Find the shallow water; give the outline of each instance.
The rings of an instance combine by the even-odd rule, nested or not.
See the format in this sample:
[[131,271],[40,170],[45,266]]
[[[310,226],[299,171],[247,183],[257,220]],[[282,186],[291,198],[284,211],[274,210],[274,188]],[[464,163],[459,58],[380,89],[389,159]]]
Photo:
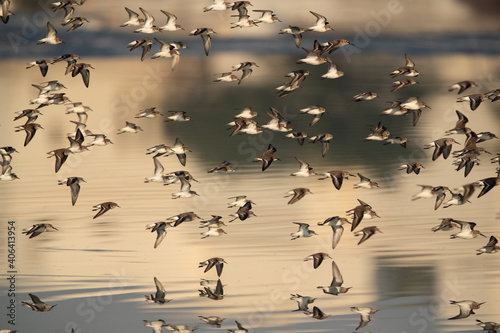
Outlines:
[[[203,58],[187,49],[175,71],[170,73],[170,61],[140,60],[136,57],[85,57],[95,67],[88,90],[78,77],[63,76],[64,64],[52,65],[46,78],[41,77],[38,69],[24,69],[28,59],[0,61],[3,110],[0,114],[0,146],[14,146],[21,152],[13,156],[12,167],[21,180],[0,183],[0,215],[2,235],[7,235],[7,221],[16,221],[16,329],[20,332],[70,332],[72,326],[76,332],[132,331],[151,332],[142,321],[164,319],[167,323],[199,326],[199,333],[235,329],[235,319],[254,332],[353,332],[359,322],[359,315],[350,311],[350,306],[370,306],[379,310],[363,330],[374,332],[478,332],[475,320],[499,321],[498,254],[475,256],[475,250],[485,245],[488,239],[449,240],[449,232],[430,232],[443,216],[478,223],[477,228],[487,235],[500,236],[497,188],[478,200],[474,195],[469,204],[433,211],[433,200],[410,201],[419,190],[417,184],[444,185],[453,188],[494,175],[495,167],[485,154],[467,178],[453,168],[451,159],[431,161],[431,152],[422,146],[440,137],[456,123],[455,109],[465,113],[473,130],[500,133],[499,104],[486,101],[473,113],[467,105],[456,103],[456,93],[447,93],[447,85],[465,79],[475,79],[481,86],[471,92],[482,92],[499,87],[496,80],[500,70],[498,55],[425,53],[412,57],[423,75],[418,78],[420,85],[390,93],[392,79],[386,73],[403,63],[403,52],[395,47],[386,53],[362,52],[349,62],[343,57],[334,58],[346,76],[336,80],[319,80],[324,68],[308,68],[312,73],[296,92],[279,99],[273,89],[284,82],[284,74],[301,67],[294,62],[304,54],[292,48],[290,55],[222,52]],[[62,82],[70,99],[92,107],[87,124],[92,133],[105,133],[114,144],[70,156],[59,172],[54,174],[54,160],[45,158],[48,151],[67,146],[66,134],[74,131],[75,114],[64,115],[64,106],[45,106],[38,121],[43,127],[28,146],[23,148],[24,133],[14,133],[14,112],[27,108],[37,92],[30,84],[56,79]],[[237,113],[233,108],[250,106],[260,114],[256,119],[261,124],[268,122],[265,113],[272,105],[290,119],[294,128],[312,135],[327,132],[335,135],[326,158],[322,158],[320,145],[307,143],[301,146],[281,133],[267,131],[257,136],[239,135],[230,138],[225,124]],[[145,149],[160,143],[173,144],[177,136],[192,150],[183,168],[174,156],[160,158],[166,172],[187,169],[200,182],[191,184],[199,197],[170,199],[179,186],[142,182],[153,174],[153,164]],[[338,248],[331,250],[331,229],[316,223],[356,207],[358,198],[370,204],[381,218],[362,221],[362,226],[376,225],[383,231],[357,247],[358,238],[346,229]],[[227,235],[201,240],[198,219],[169,230],[160,247],[153,249],[155,235],[144,229],[146,225],[189,210],[208,220],[211,215],[222,215]],[[289,176],[299,168],[294,156],[309,162],[317,173],[338,169],[361,173],[379,183],[380,189],[352,189],[358,178],[350,177],[338,192],[330,181]],[[225,298],[216,302],[199,296],[200,279],[217,279],[215,271],[204,273],[197,263],[218,255],[228,262],[221,277]],[[416,95],[429,105],[415,128],[408,117],[379,116],[389,101]],[[329,285],[332,278],[330,258],[317,269],[302,259],[315,252],[328,252],[340,269],[349,292],[338,296],[324,294],[317,286]],[[213,83],[214,74],[224,71],[233,64],[248,60],[261,66],[240,85]],[[408,148],[363,141],[371,126],[382,120],[394,136],[408,136]],[[228,197],[244,194],[257,203],[253,207],[256,217],[229,223]],[[185,123],[164,123],[162,119],[133,119],[139,110],[156,105],[165,115],[168,110],[185,110],[193,120]],[[316,296],[314,304],[331,317],[318,321],[294,310],[298,307],[289,294]],[[470,299],[487,302],[471,318],[447,321],[459,311],[448,300]],[[70,175],[85,178],[76,206],[71,206],[69,189],[56,183]],[[20,304],[28,299],[31,292],[50,304],[59,304],[49,313],[35,313]],[[21,229],[42,221],[52,224],[60,230],[30,239],[21,234]],[[252,159],[262,154],[270,142],[276,147],[279,159],[264,172]],[[145,302],[144,295],[155,292],[153,277],[160,279],[171,302],[161,305]],[[300,109],[314,103],[325,107],[327,112],[317,124],[310,127],[311,116],[298,114]],[[319,236],[291,241],[289,235],[297,229],[293,222],[309,223]],[[287,205],[286,191],[303,186],[314,192],[293,205]],[[421,161],[425,167],[419,176],[397,171],[399,164],[412,160]],[[105,201],[116,201],[120,206],[93,220],[92,206]],[[230,174],[209,174],[205,171],[225,160],[231,161],[237,171]],[[350,96],[369,90],[378,92],[382,97],[368,102],[353,103]],[[218,330],[198,320],[199,315],[227,318]],[[145,130],[137,134],[115,134],[128,121],[135,122]],[[500,151],[497,139],[481,145],[494,154]],[[1,237],[2,258],[7,258],[6,236]],[[4,310],[9,300],[2,291],[1,303]],[[0,328],[9,327],[3,314]],[[463,144],[464,136],[453,136]]]

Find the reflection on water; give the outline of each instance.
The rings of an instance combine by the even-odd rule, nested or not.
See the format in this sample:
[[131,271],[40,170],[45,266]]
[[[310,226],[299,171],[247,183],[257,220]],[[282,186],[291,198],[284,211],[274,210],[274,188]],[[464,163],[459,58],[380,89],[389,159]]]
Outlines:
[[[3,60],[0,97],[5,107],[0,116],[0,146],[12,145],[21,152],[13,156],[12,165],[20,180],[0,183],[1,221],[15,220],[17,229],[18,307],[18,331],[69,332],[73,326],[84,332],[147,331],[142,322],[161,319],[173,325],[199,326],[199,332],[217,330],[199,320],[198,316],[218,316],[225,319],[220,330],[236,328],[235,320],[254,332],[352,332],[359,323],[359,315],[350,311],[350,306],[369,306],[379,310],[365,329],[374,332],[474,332],[474,320],[447,321],[457,310],[448,300],[472,299],[486,302],[475,317],[485,321],[496,320],[498,292],[498,258],[494,255],[475,256],[475,250],[486,244],[486,239],[450,240],[448,232],[430,232],[443,216],[477,223],[485,235],[498,234],[496,203],[499,195],[495,190],[469,204],[433,211],[433,199],[410,200],[419,190],[418,184],[445,185],[451,188],[494,175],[495,167],[485,156],[466,179],[446,160],[431,161],[431,152],[422,148],[456,124],[455,108],[466,114],[474,131],[500,132],[498,105],[486,101],[474,112],[455,102],[456,94],[447,93],[447,85],[465,78],[479,80],[481,88],[472,92],[499,88],[486,75],[499,73],[498,57],[450,55],[413,57],[422,73],[421,84],[392,94],[388,72],[403,63],[402,54],[358,54],[351,64],[339,58],[338,65],[346,74],[338,80],[320,80],[324,68],[310,68],[311,74],[293,94],[279,99],[273,89],[287,80],[282,76],[299,67],[294,61],[303,55],[299,49],[294,56],[222,53],[206,58],[183,56],[175,72],[170,72],[170,61],[140,61],[134,58],[85,59],[95,67],[87,90],[79,77],[62,76],[63,66],[53,65],[45,79],[35,69],[25,70],[25,60]],[[94,133],[105,133],[114,144],[70,156],[58,174],[54,174],[54,160],[46,158],[46,152],[69,145],[65,135],[74,131],[75,115],[64,115],[64,106],[47,106],[37,121],[44,127],[27,147],[22,147],[24,133],[14,133],[13,112],[28,108],[37,91],[29,85],[54,79],[63,82],[69,99],[91,106],[87,126]],[[242,135],[231,137],[226,125],[241,107],[250,106],[260,114],[255,118],[260,125],[269,121],[266,113],[272,105],[287,117],[298,132],[335,134],[328,153],[323,159],[320,146],[283,139],[285,134],[267,131],[256,136]],[[178,136],[188,148],[186,168],[173,156],[159,158],[166,172],[187,169],[199,182],[191,182],[199,197],[172,199],[170,194],[178,191],[179,184],[144,183],[144,178],[153,176],[154,166],[145,149],[161,143],[172,145]],[[348,225],[336,250],[331,249],[332,229],[316,224],[333,215],[345,216],[346,211],[358,205],[358,198],[370,204],[381,218],[361,221],[362,227],[376,225],[383,231],[359,246]],[[222,215],[227,235],[201,239],[198,219],[166,230],[166,237],[156,250],[153,246],[156,238],[145,226],[191,210],[207,221],[213,215]],[[299,167],[294,156],[308,162],[318,174],[335,169],[364,174],[380,185],[378,190],[353,189],[358,177],[347,178],[339,192],[328,179],[290,177]],[[433,108],[425,110],[416,128],[408,117],[379,116],[389,101],[416,95]],[[303,259],[316,252],[328,252],[337,265],[350,292],[337,295],[326,294],[317,286],[328,286],[332,279],[332,265],[329,258],[317,269]],[[246,59],[260,65],[242,85],[213,83],[214,75]],[[198,263],[213,257],[223,257],[227,263],[220,278],[224,299],[216,300],[199,295],[209,281],[216,292],[218,278],[214,268],[204,274]],[[395,136],[408,136],[408,148],[362,140],[380,120]],[[162,118],[134,119],[139,110],[154,106],[166,114],[168,110],[185,110],[193,120],[181,123],[164,123]],[[246,194],[253,202],[254,217],[229,223],[229,197]],[[313,304],[331,317],[319,321],[299,311],[291,293],[316,298]],[[57,185],[57,180],[76,175],[85,179],[76,205],[72,207],[69,187]],[[60,230],[27,240],[20,230],[36,223],[51,223]],[[19,303],[29,300],[28,292],[57,307],[44,314],[33,313]],[[260,163],[251,162],[266,150],[270,142],[276,147],[278,159],[263,173]],[[145,296],[155,292],[154,277],[161,281],[170,302],[163,304],[146,302]],[[311,116],[299,113],[300,109],[317,103],[328,111],[316,125],[310,127]],[[400,163],[418,160],[426,166],[418,176],[397,172]],[[121,205],[93,221],[92,205],[111,200]],[[292,240],[290,234],[298,230],[294,222],[308,223],[317,236]],[[314,193],[289,206],[286,192],[303,186]],[[364,91],[378,91],[380,98],[368,102],[352,103],[351,96]],[[229,160],[237,172],[208,174],[207,169]],[[115,134],[129,120],[145,129],[137,134]],[[483,143],[486,150],[496,153],[500,145],[494,140]],[[2,254],[7,246],[2,236]]]

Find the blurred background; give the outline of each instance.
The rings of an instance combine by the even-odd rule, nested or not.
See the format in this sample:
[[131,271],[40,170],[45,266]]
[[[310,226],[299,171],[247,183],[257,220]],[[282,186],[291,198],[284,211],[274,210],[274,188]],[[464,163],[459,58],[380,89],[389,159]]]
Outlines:
[[[379,310],[363,330],[374,332],[474,332],[481,329],[474,320],[499,321],[499,254],[476,256],[475,250],[485,245],[488,238],[448,239],[456,231],[432,233],[430,229],[446,217],[477,222],[477,228],[486,235],[500,236],[497,189],[464,205],[433,210],[433,199],[410,200],[420,189],[419,184],[448,186],[451,190],[497,173],[489,159],[500,151],[498,139],[480,144],[493,155],[485,154],[467,177],[452,164],[452,158],[431,161],[432,151],[423,148],[455,126],[457,109],[466,115],[473,131],[500,133],[500,104],[486,100],[473,112],[467,103],[457,103],[458,96],[500,88],[499,2],[451,0],[435,1],[253,1],[248,13],[253,19],[259,16],[253,9],[272,9],[282,22],[244,29],[231,28],[236,11],[202,11],[211,1],[88,1],[75,8],[75,16],[85,16],[90,22],[70,33],[60,23],[64,13],[50,10],[51,1],[13,1],[9,23],[0,25],[0,146],[16,147],[11,164],[20,180],[0,182],[0,215],[2,235],[7,235],[7,221],[16,221],[17,275],[17,326],[8,325],[2,313],[1,327],[26,332],[56,332],[151,331],[142,321],[162,319],[168,323],[198,326],[198,332],[218,332],[236,328],[235,319],[252,332],[353,332],[358,325],[359,315],[350,311],[350,306],[370,306]],[[37,121],[43,127],[24,148],[25,132],[14,132],[23,120],[12,121],[17,111],[30,108],[39,91],[31,85],[57,79],[66,86],[66,97],[89,106],[87,129],[107,135],[114,144],[71,155],[58,173],[54,173],[54,160],[45,153],[68,146],[67,134],[75,131],[76,114],[65,114],[65,104],[44,107]],[[322,158],[319,143],[299,145],[278,132],[229,137],[228,124],[243,106],[258,111],[257,123],[266,124],[268,107],[274,107],[289,119],[295,131],[306,131],[309,137],[322,133],[334,134],[328,154]],[[321,79],[327,67],[296,64],[306,53],[294,45],[292,36],[277,33],[290,25],[309,27],[316,21],[310,10],[326,16],[334,30],[326,33],[304,33],[302,47],[312,50],[313,42],[344,38],[354,43],[329,55],[345,76],[335,80]],[[173,200],[171,194],[179,190],[179,185],[145,184],[144,179],[153,175],[154,165],[146,149],[158,144],[172,145],[177,137],[191,150],[184,168],[174,156],[159,158],[166,172],[186,169],[199,181],[191,186],[200,196]],[[331,250],[331,228],[316,225],[331,216],[343,216],[358,203],[357,198],[369,203],[381,218],[363,221],[360,227],[376,225],[383,231],[359,246],[348,225],[338,248]],[[190,210],[207,220],[213,215],[222,215],[227,235],[202,239],[197,219],[169,230],[159,248],[153,249],[155,236],[144,226]],[[138,12],[140,6],[155,16],[158,27],[166,22],[161,9],[175,14],[184,30],[149,35],[133,33],[134,27],[118,27],[128,19],[124,6]],[[299,167],[294,156],[308,162],[318,174],[332,170],[358,172],[379,183],[380,189],[353,189],[359,178],[350,177],[338,192],[328,179],[290,177]],[[128,51],[127,44],[139,38],[186,42],[178,66],[171,72],[171,59],[149,59],[160,48],[156,42],[147,58],[141,61],[141,49]],[[71,52],[92,65],[89,88],[85,87],[80,76],[64,75],[65,62],[50,65],[45,78],[36,67],[26,69],[28,63],[36,59],[51,59]],[[225,298],[218,302],[199,295],[201,279],[217,280],[216,272],[203,273],[198,263],[216,255],[228,262],[221,277]],[[316,287],[330,284],[332,277],[331,259],[316,269],[302,259],[315,252],[328,252],[341,271],[349,292],[338,296],[325,294]],[[409,117],[380,116],[390,102],[416,96],[428,105],[416,127]],[[389,72],[404,65],[406,52],[416,64],[419,84],[394,92]],[[246,194],[254,203],[255,218],[230,223],[229,197]],[[233,65],[250,60],[259,65],[242,84],[214,82],[215,74],[230,71]],[[363,140],[380,120],[394,136],[408,137],[407,148]],[[289,295],[296,293],[317,298],[314,304],[331,317],[319,321],[303,314]],[[279,98],[274,88],[290,80],[284,75],[300,68],[312,72],[295,92]],[[471,299],[486,303],[469,318],[449,322],[459,309],[448,300]],[[69,188],[57,185],[57,181],[74,175],[85,179],[76,206],[71,205]],[[280,160],[263,173],[260,163],[251,162],[272,143]],[[154,276],[164,284],[170,303],[161,305],[145,302],[144,295],[155,293]],[[209,57],[204,54],[201,38],[187,34],[200,26],[215,29]],[[57,307],[46,313],[34,313],[20,302],[29,300],[28,292]],[[20,231],[36,223],[51,223],[60,230],[29,239]],[[35,45],[45,35],[47,21],[52,23],[65,43],[57,45]],[[294,222],[309,223],[318,236],[290,241],[290,233],[297,231]],[[301,114],[299,109],[318,104],[328,110],[318,123],[309,127],[312,116]],[[314,193],[289,206],[286,191],[305,186]],[[121,206],[94,220],[92,206],[109,200]],[[448,91],[449,84],[469,79],[479,84],[460,95]],[[397,171],[400,164],[419,160],[426,168],[418,175]],[[207,174],[207,170],[226,160],[237,170],[230,174]],[[166,116],[150,119],[135,119],[140,110],[154,106]],[[190,122],[163,122],[171,110],[187,111]],[[197,317],[213,315],[226,318],[221,328],[209,327]],[[362,91],[376,91],[380,98],[356,103],[351,98]],[[127,120],[142,127],[143,132],[117,134]],[[0,238],[1,256],[7,258],[6,236]],[[9,302],[3,291],[0,300],[3,309]],[[464,146],[465,135],[452,136]]]

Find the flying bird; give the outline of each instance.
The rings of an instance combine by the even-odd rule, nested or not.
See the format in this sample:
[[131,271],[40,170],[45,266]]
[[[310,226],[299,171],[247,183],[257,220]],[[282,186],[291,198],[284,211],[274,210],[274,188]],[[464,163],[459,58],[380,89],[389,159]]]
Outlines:
[[80,190],[80,182],[87,182],[81,177],[68,177],[68,178],[60,180],[58,180],[58,185],[67,185],[71,190],[71,201],[73,206],[74,206],[77,200]]

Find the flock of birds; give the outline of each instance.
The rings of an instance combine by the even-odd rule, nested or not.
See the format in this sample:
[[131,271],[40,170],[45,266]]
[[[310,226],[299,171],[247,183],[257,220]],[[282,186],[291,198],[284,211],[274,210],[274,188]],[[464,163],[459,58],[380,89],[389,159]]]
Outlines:
[[[44,107],[55,105],[66,105],[66,114],[76,114],[79,120],[72,120],[76,130],[68,135],[69,146],[52,150],[46,154],[55,158],[55,173],[59,171],[70,156],[113,143],[106,134],[94,133],[87,128],[88,111],[93,110],[81,102],[73,102],[61,91],[65,86],[57,80],[32,85],[38,90],[38,96],[29,102],[38,107],[17,112],[14,121],[25,120],[24,124],[15,127],[15,132],[25,132],[24,146],[28,145],[43,127],[36,122]],[[432,160],[453,156],[458,170],[464,169],[464,177],[468,176],[474,166],[479,164],[478,156],[488,152],[477,144],[497,137],[491,132],[477,133],[467,126],[468,118],[457,109],[458,120],[455,127],[445,132],[447,136],[431,142],[424,148],[433,149]],[[178,137],[172,146],[161,144],[148,148],[145,153],[152,156],[155,174],[144,179],[144,183],[180,184],[180,191],[172,193],[172,199],[189,198],[199,195],[191,187],[192,182],[198,182],[187,170],[180,170],[166,173],[159,157],[176,155],[181,165],[185,167],[189,150]],[[411,199],[435,199],[434,209],[466,204],[475,192],[480,188],[479,199],[500,183],[500,170],[496,175],[463,185],[453,190],[443,185],[419,185],[423,188]],[[231,130],[230,135],[255,135],[267,130],[286,133],[285,138],[296,139],[301,146],[308,137],[305,132],[294,132],[290,121],[275,108],[270,107],[268,124],[260,125],[253,119],[258,114],[250,108],[243,108],[228,125]],[[347,217],[333,216],[317,224],[332,227],[332,250],[338,246],[346,224],[351,224],[350,231],[360,237],[359,246],[381,231],[377,226],[369,226],[356,230],[362,221],[379,217],[370,204],[358,199],[358,205],[345,213]],[[173,216],[164,221],[148,224],[145,229],[157,234],[153,246],[157,248],[165,238],[168,228],[177,228],[181,223],[201,219],[200,228],[206,228],[200,238],[217,237],[225,234],[222,216],[212,215],[212,219],[204,220],[195,212],[185,212]],[[231,28],[251,28],[259,25],[281,22],[273,11],[257,9],[252,11],[260,14],[260,18],[250,18],[248,7],[253,5],[248,1],[229,2],[216,0],[203,11],[236,11],[238,20],[231,23]],[[302,47],[307,56],[298,60],[297,64],[314,65],[328,64],[328,69],[322,79],[337,79],[344,75],[328,55],[342,47],[353,44],[346,39],[334,39],[321,43],[315,39],[312,50]],[[147,10],[139,8],[144,17],[126,7],[128,18],[120,27],[136,27],[133,33],[150,34],[185,30],[177,23],[177,16],[161,9],[166,18],[166,24],[160,27],[154,25],[155,19]],[[74,77],[80,74],[86,87],[90,85],[91,64],[81,62],[77,54],[65,54],[51,59],[38,59],[28,63],[27,68],[37,66],[44,78],[50,66],[66,60],[65,75],[70,74]],[[187,45],[182,42],[166,42],[154,36],[154,41],[150,39],[138,39],[127,45],[131,51],[142,47],[141,61],[147,58],[155,41],[161,47],[151,58],[172,58],[171,71],[179,65],[181,52]],[[213,300],[224,299],[223,285],[220,279],[226,261],[221,257],[213,257],[200,262],[198,266],[208,272],[215,266],[217,280],[202,280],[200,295]],[[295,157],[300,169],[290,176],[301,177],[321,176],[320,180],[331,179],[336,190],[340,190],[345,179],[356,176],[348,171],[334,170],[317,174],[307,162]],[[86,0],[71,0],[52,3],[53,11],[65,11],[61,26],[69,26],[68,33],[90,22],[84,17],[74,16],[76,11]],[[412,115],[414,127],[418,123],[423,109],[430,107],[414,96],[404,101],[394,101],[381,115]],[[459,230],[449,238],[469,239],[487,236],[475,229],[477,223],[445,218],[432,231]],[[405,65],[389,73],[392,78],[397,78],[391,91],[396,92],[418,83],[415,78],[420,74],[411,58],[405,53]],[[303,33],[312,32],[324,33],[332,30],[325,16],[311,11],[316,20],[315,24],[306,28],[291,26],[280,30],[278,34],[291,34],[297,48],[301,47]],[[216,82],[242,82],[250,77],[254,68],[260,67],[254,62],[246,61],[232,67],[228,72],[217,74]],[[407,138],[392,135],[380,121],[365,138],[366,141],[378,141],[384,144],[399,144],[406,149]],[[255,215],[251,210],[255,203],[244,195],[232,197],[228,207],[237,209],[230,222],[237,220],[243,221]],[[310,311],[309,306],[316,298],[293,293],[290,299],[297,301],[299,311],[320,321],[329,317],[317,305]],[[295,91],[311,72],[301,68],[286,75],[292,79],[275,89],[281,98]],[[2,170],[0,181],[18,180],[11,163],[13,156],[18,150],[10,146],[0,147]],[[336,263],[332,260],[332,283],[328,286],[320,286],[324,293],[334,295],[347,293],[352,287],[343,287],[343,278]],[[488,92],[461,96],[456,102],[468,102],[472,111],[476,110],[484,100],[500,100],[500,88]],[[185,325],[171,325],[160,319],[153,321],[144,320],[144,325],[152,328],[155,333],[160,333],[164,327],[174,332],[192,332],[196,329]],[[459,307],[461,313],[449,319],[466,319],[484,303],[470,300],[449,301]],[[72,206],[76,204],[82,183],[87,182],[81,177],[74,176],[59,180],[58,184],[69,186]],[[205,55],[209,55],[212,43],[212,35],[216,33],[212,28],[202,27],[189,31],[189,36],[201,36]],[[276,148],[270,143],[268,149],[254,161],[262,163],[262,171],[267,170],[278,157]],[[145,296],[146,301],[162,304],[170,302],[162,284],[155,276],[156,293]],[[40,223],[24,229],[23,233],[32,238],[58,229],[48,223]],[[366,326],[378,310],[366,306],[350,308],[361,315],[361,320],[355,330]],[[321,133],[309,138],[312,143],[321,143],[321,155],[326,157],[333,134]],[[48,305],[33,294],[29,294],[32,302],[21,302],[36,312],[51,311],[55,305]],[[310,105],[299,112],[313,116],[310,127],[319,122],[327,110],[317,105]],[[58,44],[63,42],[52,24],[47,21],[47,35],[36,44]],[[294,204],[312,192],[307,188],[294,188],[285,194],[289,205]],[[292,240],[317,235],[307,223],[295,222],[299,230],[290,234]],[[116,203],[110,201],[97,204],[91,209],[96,212],[92,219],[98,218],[112,209],[121,207]],[[495,236],[491,235],[486,245],[477,250],[477,255],[495,253],[500,250]],[[357,189],[371,189],[379,187],[378,183],[357,172],[360,181],[353,186]],[[328,253],[318,252],[306,257],[304,261],[313,261],[313,269],[318,268],[326,259],[332,259]],[[478,84],[472,81],[462,81],[450,85],[449,90],[461,94]],[[400,170],[418,175],[424,167],[419,160],[400,165]],[[184,122],[192,119],[183,111],[170,111],[165,122]],[[208,173],[224,173],[235,172],[230,162],[224,161],[219,165],[209,169]],[[164,115],[153,107],[138,112],[135,118],[155,118]],[[378,97],[375,92],[364,92],[353,96],[353,101],[365,103]],[[220,327],[225,318],[200,315],[199,319],[213,327]],[[128,121],[116,134],[135,133],[142,131],[140,126]],[[2,0],[0,18],[7,24],[10,14],[10,0]],[[465,135],[466,139],[462,149],[452,152],[452,145],[461,144],[449,135]],[[500,325],[496,323],[476,321],[487,332],[496,332]],[[227,332],[249,332],[240,322],[236,321],[236,328]],[[492,163],[500,163],[500,156],[492,157]],[[445,202],[447,193],[452,196]],[[234,75],[241,70],[241,77]]]

